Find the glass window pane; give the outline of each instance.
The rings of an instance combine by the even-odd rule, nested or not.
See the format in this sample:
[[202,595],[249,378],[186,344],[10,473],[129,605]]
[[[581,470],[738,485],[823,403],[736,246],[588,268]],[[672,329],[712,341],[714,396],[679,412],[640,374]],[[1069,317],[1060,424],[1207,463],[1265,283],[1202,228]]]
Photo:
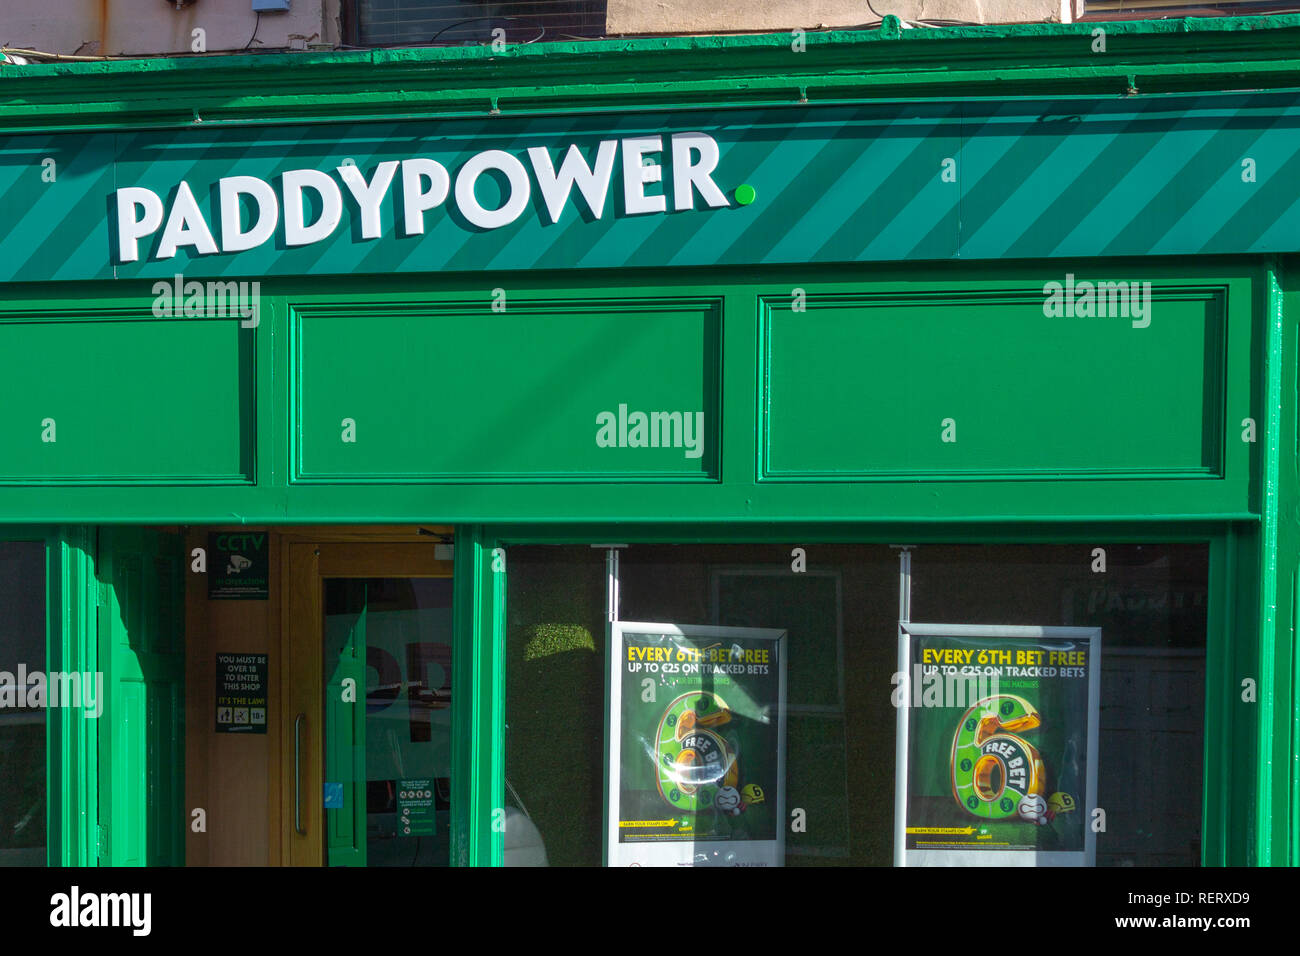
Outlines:
[[0,865],[44,865],[46,861],[46,720],[42,699],[32,700],[28,692],[37,686],[26,682],[31,675],[46,672],[45,545],[41,542],[0,542],[0,769]]
[[603,792],[605,555],[602,551],[581,546],[512,548],[508,554],[506,746],[505,763],[507,815],[505,837],[505,865],[600,865],[602,856],[602,796]]
[[326,579],[324,591],[326,856],[330,866],[447,866],[450,860],[451,579]]
[[[1097,839],[1096,865],[1194,865],[1199,862],[1209,546],[1202,544],[1116,545],[927,545],[912,550],[912,621],[940,624],[1101,628],[1097,804],[1107,812],[1107,831]],[[900,553],[884,545],[806,545],[806,566],[794,571],[791,545],[652,546],[635,544],[621,551],[621,621],[773,629],[786,631],[785,761],[782,787],[787,816],[801,818],[784,836],[784,865],[890,865],[894,856],[896,686]],[[514,804],[527,807],[530,838],[543,844],[550,864],[601,862],[606,753],[605,718],[608,667],[604,654],[605,552],[585,547],[511,549],[508,568],[507,780]],[[1050,820],[1024,828],[1046,838],[1057,814],[1084,813],[1082,787],[1064,752],[1043,755],[1042,798],[1057,797]],[[951,733],[923,757],[935,765],[912,779],[947,816],[965,819],[950,790]],[[683,826],[665,801],[663,820],[637,820],[641,840],[673,838],[665,820]],[[744,751],[743,720],[715,731],[724,754]],[[681,682],[664,676],[656,689],[675,699]],[[686,823],[694,833],[709,831],[708,810]],[[1105,570],[1097,570],[1093,547],[1105,548]],[[635,799],[640,808],[657,796],[652,787]],[[955,723],[962,711],[937,717]],[[507,863],[523,862],[508,850]]]

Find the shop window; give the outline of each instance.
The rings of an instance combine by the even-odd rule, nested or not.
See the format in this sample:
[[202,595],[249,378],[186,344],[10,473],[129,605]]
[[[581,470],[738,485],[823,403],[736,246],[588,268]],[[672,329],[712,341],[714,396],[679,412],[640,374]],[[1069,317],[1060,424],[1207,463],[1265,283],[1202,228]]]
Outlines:
[[508,555],[507,714],[505,767],[507,807],[505,842],[506,864],[599,865],[602,849],[602,805],[603,783],[605,558],[602,551],[581,547],[512,549]]
[[[682,820],[730,840],[751,837],[779,804],[784,831],[779,861],[785,865],[888,865],[894,862],[900,558],[889,546],[805,545],[800,559],[791,545],[633,546],[619,550],[620,620],[705,634],[784,634],[784,749],[779,780],[762,753],[775,685],[746,676],[725,677],[681,703],[686,682],[635,675],[624,683],[617,715],[605,713],[611,670],[605,651],[605,551],[584,547],[511,548],[508,583],[506,779],[510,812],[506,838],[506,863],[600,864],[606,834],[608,724],[621,739],[620,762],[648,761],[619,794],[636,808],[623,823],[638,841],[681,838]],[[992,827],[957,803],[952,730],[964,713],[940,700],[927,747],[911,756],[910,797],[937,812],[935,831],[1012,832],[1042,848],[1068,845],[1100,820],[1093,859],[1097,866],[1199,864],[1209,547],[1200,544],[1120,545],[921,546],[911,551],[911,620],[1011,634],[1038,627],[1062,634],[1099,633],[1100,655],[1091,659],[1086,645],[1050,645],[1053,680],[1097,680],[1097,704],[1058,705],[1044,668],[1004,670],[1001,702],[1017,698],[1042,711],[1031,721],[1016,713],[990,742],[1017,740],[1043,750],[1033,788],[1043,805],[1038,817],[1011,802],[1014,831]],[[765,658],[755,641],[702,638],[693,645],[741,676]],[[993,812],[1015,792],[1016,782],[982,766],[980,784],[1001,798],[976,808]],[[651,660],[655,641],[690,652],[691,644],[643,634],[629,637],[624,652]],[[705,778],[718,791],[714,803],[690,813],[675,780],[690,790]],[[684,766],[710,760],[722,769],[716,782]],[[1086,806],[1084,777],[1095,779],[1095,806]],[[1084,740],[1095,741],[1095,766],[1089,770]],[[647,728],[629,731],[622,725],[643,718]],[[720,829],[709,815],[732,814]]]
[[46,772],[47,744],[44,699],[30,694],[40,683],[27,683],[35,675],[46,676],[45,544],[38,542],[0,542],[0,865],[44,865],[46,861],[47,825]]

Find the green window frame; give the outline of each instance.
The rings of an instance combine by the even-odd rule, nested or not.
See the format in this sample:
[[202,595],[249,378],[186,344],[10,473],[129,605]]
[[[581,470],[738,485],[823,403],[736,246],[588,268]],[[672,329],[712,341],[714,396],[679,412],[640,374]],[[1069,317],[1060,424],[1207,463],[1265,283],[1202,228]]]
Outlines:
[[[98,859],[97,784],[98,720],[109,719],[104,713],[95,721],[83,719],[80,710],[49,708],[46,715],[46,865],[51,866],[95,866]],[[45,671],[92,672],[97,670],[95,610],[96,604],[91,533],[85,528],[62,526],[0,526],[0,540],[7,542],[41,542],[45,548]]]
[[[99,580],[101,530],[90,526],[0,525],[0,541],[38,541],[45,545],[46,624],[46,671],[104,673],[102,712],[95,719],[84,718],[81,709],[49,708],[46,715],[47,866],[89,867],[113,863],[106,855],[109,831],[116,822],[123,846],[138,849],[160,843],[157,827],[172,825],[176,809],[139,811],[132,805],[113,807],[102,788],[124,784],[137,794],[140,781],[127,778],[123,768],[112,765],[113,748],[144,744],[135,738],[142,729],[133,727],[129,731],[117,726],[110,683],[116,676],[101,654],[101,613],[112,586]],[[163,769],[173,788],[183,781],[183,765]]]

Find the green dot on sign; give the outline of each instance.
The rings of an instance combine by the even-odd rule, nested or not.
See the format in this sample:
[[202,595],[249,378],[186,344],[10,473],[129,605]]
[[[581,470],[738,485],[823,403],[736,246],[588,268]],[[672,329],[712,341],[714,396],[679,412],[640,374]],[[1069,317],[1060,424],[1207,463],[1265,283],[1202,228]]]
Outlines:
[[736,201],[741,205],[749,205],[756,199],[756,191],[751,185],[743,184],[736,188],[735,193]]

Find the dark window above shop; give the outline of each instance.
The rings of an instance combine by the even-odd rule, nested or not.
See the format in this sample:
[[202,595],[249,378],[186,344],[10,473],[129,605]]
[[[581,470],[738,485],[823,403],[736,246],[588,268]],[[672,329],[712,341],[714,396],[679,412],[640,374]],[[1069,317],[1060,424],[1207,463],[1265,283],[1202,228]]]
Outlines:
[[509,44],[602,37],[606,26],[606,0],[561,0],[557,2],[530,2],[480,3],[457,0],[343,0],[342,7],[347,43],[369,47],[437,45],[482,45],[498,40]]
[[1190,17],[1228,17],[1261,16],[1268,14],[1294,12],[1295,4],[1273,0],[1267,2],[1215,3],[1204,0],[1086,0],[1076,5],[1076,10],[1082,7],[1080,20],[1101,21],[1163,19]]

